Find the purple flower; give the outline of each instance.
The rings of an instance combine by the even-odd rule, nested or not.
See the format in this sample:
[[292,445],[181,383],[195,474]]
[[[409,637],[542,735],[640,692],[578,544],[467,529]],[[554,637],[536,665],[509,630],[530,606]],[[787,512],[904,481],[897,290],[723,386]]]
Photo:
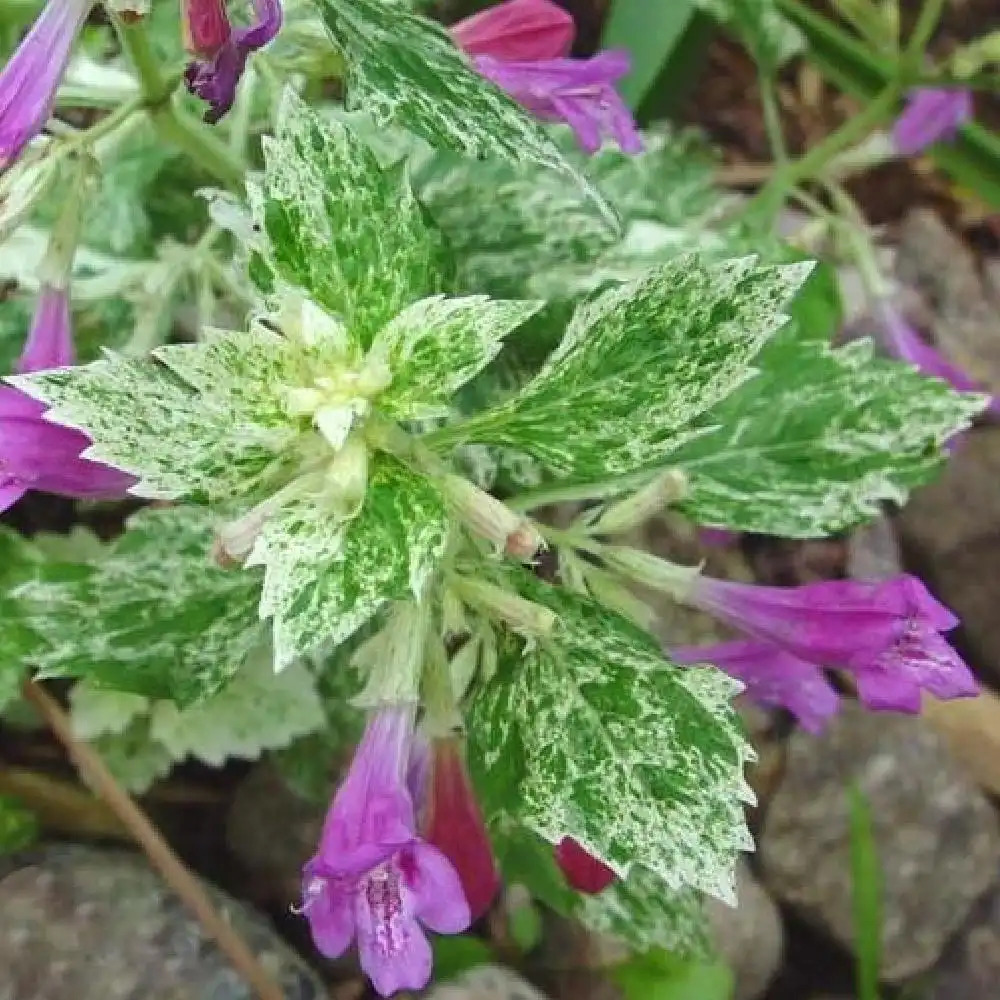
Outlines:
[[914,90],[909,95],[906,108],[896,121],[892,134],[894,145],[900,154],[913,155],[921,152],[939,141],[954,139],[961,124],[972,117],[973,112],[971,91],[963,89],[945,89],[923,88]]
[[57,88],[66,67],[74,41],[93,4],[93,0],[50,0],[0,75],[0,172],[16,159],[28,141],[42,130],[50,114]]
[[608,50],[588,59],[556,59],[532,61],[508,61],[485,55],[476,56],[474,61],[478,70],[543,121],[564,121],[570,125],[583,149],[590,153],[597,152],[606,136],[615,139],[624,152],[637,153],[642,151],[642,141],[630,112],[612,84],[630,71],[629,54],[623,50]]
[[882,582],[834,580],[787,588],[753,585],[699,577],[691,589],[689,602],[763,642],[773,644],[797,658],[821,667],[839,667],[851,671],[858,679],[859,695],[872,708],[918,711],[921,688],[940,698],[975,696],[979,687],[967,666],[939,634],[955,628],[959,619],[938,602],[915,577],[903,575]]
[[[43,418],[46,407],[16,388],[0,385],[0,511],[8,509],[31,488],[75,498],[98,499],[118,499],[136,480],[122,471],[79,457],[92,442],[83,433],[51,423]],[[19,374],[72,364],[73,353],[68,296],[65,289],[43,286],[32,326],[17,368]]]
[[468,54],[474,56],[485,55],[504,60],[544,60],[568,55],[575,35],[575,25],[572,15],[550,0],[508,0],[493,7],[463,19],[452,26],[451,33],[456,43]]
[[282,24],[282,11],[280,0],[252,0],[257,21],[249,27],[233,29],[211,60],[191,62],[185,72],[185,80],[189,91],[209,103],[210,107],[203,117],[207,123],[215,124],[229,111],[235,101],[236,91],[250,53],[261,48],[275,38]]
[[[947,381],[959,392],[983,392],[979,383],[926,342],[889,301],[883,301],[878,304],[876,314],[881,335],[880,341],[887,352],[897,359],[911,364],[925,375]],[[1000,415],[1000,401],[993,397],[987,409],[995,415]]]
[[580,892],[591,895],[599,894],[615,880],[617,874],[611,868],[585,850],[574,838],[566,836],[554,847],[554,857],[570,886]]
[[763,706],[785,708],[797,718],[803,729],[812,733],[820,733],[827,722],[839,710],[840,698],[825,677],[821,668],[797,657],[770,643],[753,640],[738,640],[702,647],[687,646],[671,648],[670,654],[679,664],[710,663],[746,684],[746,697]]
[[303,908],[319,951],[332,958],[344,953],[356,936],[361,964],[378,992],[386,997],[401,989],[420,990],[430,981],[432,952],[420,924],[440,933],[459,933],[470,924],[470,911],[456,871],[443,853],[416,835],[413,800],[407,782],[413,738],[414,708],[388,705],[372,714],[348,774],[336,795],[325,822],[317,855],[304,867]]

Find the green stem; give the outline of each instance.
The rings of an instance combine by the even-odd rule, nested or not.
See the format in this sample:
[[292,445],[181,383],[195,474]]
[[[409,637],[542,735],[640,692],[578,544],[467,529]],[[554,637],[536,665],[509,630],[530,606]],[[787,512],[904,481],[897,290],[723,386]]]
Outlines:
[[945,0],[925,0],[922,6],[914,29],[907,43],[906,50],[903,57],[907,70],[918,73],[922,67],[925,51],[938,25],[944,10]]
[[160,65],[154,51],[144,24],[140,22],[127,23],[119,15],[112,13],[110,17],[121,44],[137,73],[145,105],[151,109],[166,103],[172,91],[169,80],[162,74]]
[[783,169],[788,160],[788,152],[780,116],[780,111],[776,81],[772,76],[765,74],[760,76],[759,84],[765,127],[772,153],[772,158],[780,170]]

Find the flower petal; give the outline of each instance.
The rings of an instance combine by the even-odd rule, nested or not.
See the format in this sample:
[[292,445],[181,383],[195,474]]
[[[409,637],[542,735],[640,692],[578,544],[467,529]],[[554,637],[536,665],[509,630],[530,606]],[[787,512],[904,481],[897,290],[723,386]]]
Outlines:
[[354,916],[350,892],[338,891],[332,883],[319,877],[307,874],[303,912],[307,919],[317,949],[326,957],[337,958],[347,950],[354,937]]
[[420,842],[410,850],[409,864],[403,866],[404,878],[412,896],[415,915],[427,926],[438,933],[451,934],[459,933],[467,928],[471,921],[470,909],[456,870],[444,854],[432,845]]
[[27,488],[15,482],[0,484],[0,513],[10,509],[27,492]]
[[486,55],[506,61],[529,61],[544,60],[568,55],[575,35],[575,24],[571,15],[550,0],[509,0],[463,19],[452,26],[451,33],[456,43],[469,55]]

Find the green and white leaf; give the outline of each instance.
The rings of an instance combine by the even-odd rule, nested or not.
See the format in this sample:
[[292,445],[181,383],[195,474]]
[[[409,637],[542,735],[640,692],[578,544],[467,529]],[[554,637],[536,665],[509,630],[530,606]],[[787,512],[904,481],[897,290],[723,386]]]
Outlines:
[[85,456],[133,473],[141,480],[130,491],[138,496],[159,499],[189,498],[201,503],[247,496],[271,481],[289,453],[289,447],[301,430],[287,415],[282,390],[294,384],[306,358],[301,350],[276,334],[259,327],[250,332],[210,331],[205,343],[159,348],[153,360],[135,360],[113,355],[89,365],[15,377],[9,381],[50,407],[46,419],[85,431],[94,443]]
[[76,563],[56,562],[45,564],[38,579],[17,586],[15,593],[26,626],[45,638],[45,646],[31,655],[42,676],[70,676],[90,679],[93,685],[188,704],[216,691],[236,672],[265,635],[256,612],[259,573],[219,570],[209,559],[214,526],[208,513],[198,508],[144,509],[130,520],[128,530],[97,560]]
[[693,889],[732,901],[736,853],[752,847],[742,808],[753,796],[743,777],[743,766],[753,755],[730,701],[740,686],[714,668],[683,669],[665,661],[650,636],[593,602],[556,590],[524,572],[516,575],[521,595],[552,609],[559,616],[555,635],[528,645],[509,636],[497,675],[475,699],[469,720],[470,762],[487,818],[511,817],[555,845],[567,834],[625,878],[638,865],[648,867],[672,893]]
[[500,352],[504,338],[538,311],[542,303],[490,299],[484,295],[453,299],[438,296],[417,302],[405,309],[380,332],[372,348],[372,354],[386,359],[394,381],[379,399],[379,409],[390,417],[407,420],[422,419],[448,415],[456,391],[485,368]]
[[139,716],[123,732],[102,734],[90,741],[116,779],[125,789],[134,794],[142,794],[156,781],[167,776],[175,763],[173,756],[163,745],[152,739],[150,732],[150,721],[148,716]]
[[85,679],[75,684],[70,692],[71,719],[74,735],[83,740],[92,740],[104,735],[124,733],[135,720],[148,715],[152,702],[144,696],[96,686]]
[[478,74],[452,41],[445,28],[426,17],[411,12],[395,0],[315,0],[331,37],[346,65],[346,102],[349,110],[363,108],[379,126],[400,125],[438,147],[454,149],[477,158],[500,157],[517,161],[534,160],[562,168],[566,164],[542,127],[501,90]]
[[680,506],[698,523],[789,537],[823,537],[878,516],[881,501],[904,502],[910,489],[929,480],[942,463],[944,442],[967,427],[985,405],[985,396],[957,393],[943,381],[926,378],[905,364],[873,357],[872,345],[865,340],[834,351],[823,345],[799,344],[783,336],[761,357],[763,372],[703,417],[702,426],[714,429],[689,441],[670,457],[670,463],[689,473],[689,493]]
[[600,894],[584,895],[576,917],[591,930],[616,937],[637,951],[646,951],[655,947],[682,954],[705,954],[708,949],[708,927],[702,900],[696,892],[671,890],[661,879],[640,863],[632,867],[626,880],[617,880]]
[[151,712],[151,737],[163,745],[176,760],[192,757],[218,768],[229,758],[257,759],[263,751],[288,746],[295,738],[320,729],[326,722],[314,675],[301,663],[293,664],[279,674],[273,671],[270,649],[264,645],[239,671],[221,691],[200,703],[182,709],[168,701],[155,702]]
[[319,303],[346,323],[352,339],[366,347],[377,331],[407,305],[443,289],[449,265],[441,233],[431,226],[411,189],[403,167],[382,168],[363,140],[342,120],[323,121],[289,89],[282,100],[276,137],[264,139],[265,177],[263,220],[278,273],[287,281],[303,288]]
[[266,522],[246,565],[266,567],[259,612],[262,618],[273,618],[275,669],[281,670],[297,657],[312,654],[328,643],[334,645],[346,639],[390,601],[413,595],[420,598],[445,549],[449,527],[444,501],[436,486],[388,456],[380,457],[372,469],[363,505],[357,516],[347,522],[323,510],[312,497],[290,502]]
[[753,358],[787,319],[782,311],[811,270],[811,265],[759,266],[753,257],[715,263],[687,255],[654,270],[642,278],[608,290],[578,307],[562,341],[538,375],[508,402],[429,436],[434,445],[476,442],[500,445],[530,454],[542,462],[556,479],[566,483],[582,483],[624,475],[654,466],[702,430],[692,428],[692,422],[754,375]]

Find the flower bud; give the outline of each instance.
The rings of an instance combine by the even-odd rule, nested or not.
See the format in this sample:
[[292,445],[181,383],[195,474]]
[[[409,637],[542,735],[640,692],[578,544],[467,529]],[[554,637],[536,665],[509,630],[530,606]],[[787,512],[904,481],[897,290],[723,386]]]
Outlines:
[[551,59],[568,55],[575,35],[575,24],[571,15],[551,0],[508,0],[493,7],[464,19],[452,26],[451,33],[456,43],[470,55],[486,55],[505,60],[526,61]]
[[675,600],[682,601],[687,597],[700,573],[699,567],[682,566],[640,550],[624,546],[609,546],[602,549],[601,556],[611,570],[638,584],[667,594]]
[[528,636],[544,637],[552,633],[557,616],[550,609],[525,599],[505,589],[482,580],[460,577],[456,577],[453,582],[454,588],[466,602],[509,625],[513,630]]
[[212,58],[230,38],[232,28],[227,14],[225,0],[182,0],[182,27],[185,49],[193,55],[203,58]]
[[570,885],[579,892],[594,894],[600,893],[614,881],[616,874],[612,869],[586,851],[577,841],[570,837],[564,837],[554,850],[555,859]]
[[509,556],[524,562],[531,561],[545,541],[528,519],[510,509],[502,502],[461,476],[447,475],[443,482],[443,490],[447,500],[457,516],[461,518],[475,534],[488,540]]
[[630,530],[642,524],[659,513],[668,505],[681,499],[688,490],[688,477],[680,470],[667,470],[630,496],[605,508],[594,523],[590,531],[595,534],[619,534]]

